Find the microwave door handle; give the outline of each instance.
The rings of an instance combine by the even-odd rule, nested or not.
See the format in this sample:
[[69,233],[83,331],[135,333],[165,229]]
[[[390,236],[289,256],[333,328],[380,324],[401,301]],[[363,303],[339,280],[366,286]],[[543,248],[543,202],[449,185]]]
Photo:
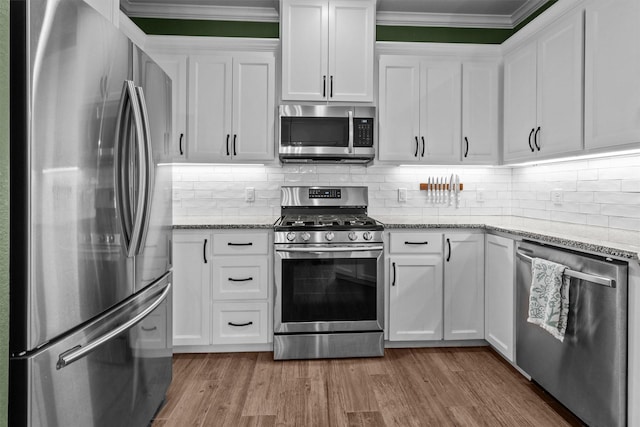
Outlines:
[[354,123],[353,110],[349,110],[348,113],[349,126],[348,145],[348,150],[349,154],[353,154],[354,140]]

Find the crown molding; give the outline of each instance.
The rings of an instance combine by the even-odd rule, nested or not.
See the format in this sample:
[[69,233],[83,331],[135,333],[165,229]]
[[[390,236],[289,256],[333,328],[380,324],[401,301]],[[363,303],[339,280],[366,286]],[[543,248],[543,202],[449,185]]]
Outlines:
[[401,42],[376,42],[375,49],[377,55],[402,55],[435,56],[456,58],[498,60],[502,59],[502,50],[500,45],[495,45],[456,43],[423,43]]
[[280,43],[279,39],[238,38],[226,37],[174,36],[156,35],[146,35],[145,49],[152,51],[175,52],[173,53],[187,52],[191,54],[198,53],[208,53],[226,51],[233,51],[268,52],[272,53],[278,50]]
[[121,0],[121,7],[128,16],[135,17],[177,19],[202,20],[235,21],[268,22],[279,22],[279,13],[275,8],[265,7],[244,7],[222,6],[194,5],[178,5],[174,4],[145,2],[144,4],[134,3],[128,0]]
[[530,0],[517,10],[514,13],[511,17],[512,25],[513,29],[525,20],[532,14],[546,3],[549,0]]
[[405,12],[390,12],[378,11],[376,17],[378,25],[401,26],[422,26],[445,27],[472,28],[513,29],[513,23],[511,17],[502,15],[488,15],[454,14],[419,13]]

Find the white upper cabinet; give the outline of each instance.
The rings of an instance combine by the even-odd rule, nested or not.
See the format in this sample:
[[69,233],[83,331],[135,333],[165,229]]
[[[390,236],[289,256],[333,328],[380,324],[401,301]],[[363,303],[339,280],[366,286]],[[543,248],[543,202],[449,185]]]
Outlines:
[[247,53],[234,55],[191,55],[189,64],[188,131],[187,159],[191,161],[233,161],[271,160],[273,156],[275,101],[275,62],[272,54]]
[[373,102],[373,81],[375,26],[375,0],[281,0],[282,75],[282,100]]
[[636,0],[594,0],[587,2],[586,9],[585,74],[585,149],[600,149],[608,147],[622,146],[640,142],[640,50],[638,45],[640,38],[640,3]]
[[463,62],[462,69],[462,160],[463,164],[496,164],[498,159],[499,135],[498,131],[500,110],[499,105],[499,71],[497,62]]
[[427,162],[441,163],[456,162],[460,160],[461,122],[461,63],[454,61],[424,61],[421,66],[423,71],[421,76],[420,133],[421,144],[420,157]]
[[572,14],[543,29],[534,41],[525,44],[508,53],[505,57],[504,66],[504,161],[525,161],[541,156],[547,157],[580,152],[583,148],[582,125],[583,97],[583,19],[580,13]]
[[460,161],[461,143],[461,63],[456,61],[438,60],[426,60],[420,57],[385,55],[380,57],[379,85],[379,160],[415,163],[451,163]]
[[186,151],[186,126],[187,122],[186,118],[187,114],[186,100],[187,86],[187,66],[188,56],[183,54],[173,54],[151,53],[151,55],[158,63],[172,80],[172,134],[169,143],[170,154],[173,159],[184,159]]
[[232,158],[240,160],[268,160],[273,159],[275,122],[275,61],[273,56],[266,57],[248,54],[234,56],[233,67],[233,133]]
[[188,141],[187,158],[205,161],[221,161],[231,158],[232,130],[232,56],[204,55],[192,55],[190,59],[189,69],[188,112]]
[[384,56],[380,57],[379,77],[379,110],[378,114],[379,128],[379,139],[378,154],[380,160],[399,161],[418,161],[420,124],[420,62],[419,58],[405,57]]

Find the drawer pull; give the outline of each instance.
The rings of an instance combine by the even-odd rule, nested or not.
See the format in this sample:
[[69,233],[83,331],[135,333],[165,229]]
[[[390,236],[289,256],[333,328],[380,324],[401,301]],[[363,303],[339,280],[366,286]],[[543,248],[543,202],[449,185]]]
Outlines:
[[428,241],[421,242],[417,242],[405,241],[404,244],[407,245],[428,245]]
[[228,242],[227,245],[230,246],[252,246],[253,244],[252,242],[244,243],[240,243]]
[[248,321],[250,322],[240,324],[231,322],[228,322],[228,325],[236,327],[242,327],[252,325],[253,323],[252,321]]
[[250,277],[241,279],[237,279],[229,277],[228,280],[228,281],[235,282],[241,282],[252,281],[253,279],[253,277]]
[[157,330],[157,326],[152,327],[150,328],[146,328],[143,326],[140,328],[144,331],[153,331]]

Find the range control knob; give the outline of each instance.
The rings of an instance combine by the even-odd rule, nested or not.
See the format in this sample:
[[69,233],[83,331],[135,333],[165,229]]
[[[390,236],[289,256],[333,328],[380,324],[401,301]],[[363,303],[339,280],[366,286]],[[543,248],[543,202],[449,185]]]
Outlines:
[[367,231],[363,233],[363,238],[368,241],[372,239],[373,236],[372,236],[371,232]]
[[325,238],[327,241],[331,241],[333,240],[335,236],[333,232],[330,231],[326,233]]
[[357,239],[357,235],[356,233],[352,231],[353,232],[349,232],[348,237],[351,241],[355,241]]
[[286,237],[288,241],[292,241],[295,240],[296,234],[295,232],[291,232],[287,233]]
[[308,232],[304,232],[301,236],[302,240],[306,242],[307,241],[309,240],[311,236],[310,235]]

